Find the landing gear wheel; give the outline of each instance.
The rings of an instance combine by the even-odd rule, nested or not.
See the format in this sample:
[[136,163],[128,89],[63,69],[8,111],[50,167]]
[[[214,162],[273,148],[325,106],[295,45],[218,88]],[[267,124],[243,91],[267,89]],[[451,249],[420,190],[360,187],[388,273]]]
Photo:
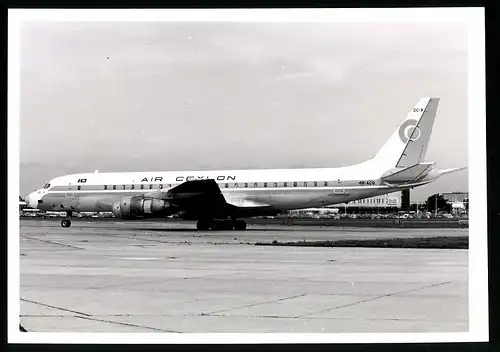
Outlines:
[[71,221],[66,219],[61,221],[61,226],[64,227],[70,227],[71,225]]
[[235,222],[234,220],[234,225],[233,225],[235,230],[246,230],[247,225],[245,221],[241,220],[236,220]]
[[234,229],[234,225],[232,221],[230,220],[225,220],[221,221],[222,225],[222,229],[225,230],[232,230]]
[[210,227],[212,231],[225,230],[232,230],[233,228],[233,222],[229,220],[216,220],[214,221],[213,221]]
[[210,223],[207,221],[199,220],[197,223],[197,230],[209,230],[210,228]]
[[210,226],[210,230],[215,231],[219,230],[221,229],[221,225],[219,221],[214,221],[212,222],[211,222]]

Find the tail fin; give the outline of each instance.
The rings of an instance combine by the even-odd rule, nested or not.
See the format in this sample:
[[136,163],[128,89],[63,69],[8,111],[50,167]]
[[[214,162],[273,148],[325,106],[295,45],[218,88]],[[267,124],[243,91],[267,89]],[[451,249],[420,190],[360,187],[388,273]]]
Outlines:
[[419,163],[424,160],[433,125],[439,102],[439,98],[426,97],[420,99],[414,107],[408,114],[406,119],[400,124],[396,130],[372,160],[372,161],[383,168],[405,167],[409,167]]

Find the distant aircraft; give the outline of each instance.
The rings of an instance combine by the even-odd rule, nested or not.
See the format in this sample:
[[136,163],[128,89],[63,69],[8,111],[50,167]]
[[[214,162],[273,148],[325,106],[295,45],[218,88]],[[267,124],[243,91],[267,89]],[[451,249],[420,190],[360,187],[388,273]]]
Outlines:
[[240,219],[257,216],[276,215],[287,210],[310,208],[338,204],[420,186],[434,181],[444,174],[464,169],[458,168],[440,170],[433,167],[435,163],[424,160],[440,98],[421,98],[385,144],[373,158],[362,163],[346,167],[332,168],[249,170],[149,172],[117,173],[87,173],[67,175],[52,179],[43,188],[29,194],[26,198],[29,207],[54,211],[66,211],[67,218],[60,222],[63,227],[71,226],[70,218],[73,212],[104,212],[112,211],[115,217],[126,219],[161,217],[177,214],[184,220],[197,220],[197,230],[246,229],[246,222]]

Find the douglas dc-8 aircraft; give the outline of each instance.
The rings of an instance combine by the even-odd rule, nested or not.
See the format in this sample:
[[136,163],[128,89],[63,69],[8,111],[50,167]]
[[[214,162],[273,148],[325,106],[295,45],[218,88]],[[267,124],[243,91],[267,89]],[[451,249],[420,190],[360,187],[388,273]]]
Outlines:
[[34,191],[25,198],[31,208],[55,211],[66,211],[68,217],[60,222],[63,227],[71,226],[70,218],[73,212],[93,212],[112,211],[115,217],[126,219],[157,217],[165,217],[176,213],[185,220],[197,220],[197,230],[246,229],[246,223],[240,218],[268,215],[276,215],[286,210],[317,207],[342,203],[420,186],[434,181],[444,174],[464,169],[458,168],[440,170],[432,167],[435,163],[424,160],[440,98],[421,98],[381,149],[372,159],[353,166],[334,168],[214,171],[108,173],[91,173],[75,174],[54,178],[41,189]]

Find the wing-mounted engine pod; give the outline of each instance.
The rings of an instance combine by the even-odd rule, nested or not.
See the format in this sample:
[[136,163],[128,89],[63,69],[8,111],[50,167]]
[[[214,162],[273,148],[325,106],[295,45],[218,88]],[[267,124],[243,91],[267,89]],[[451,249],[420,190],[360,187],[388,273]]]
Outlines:
[[158,215],[162,213],[168,215],[170,207],[171,209],[170,203],[164,200],[155,198],[144,198],[140,196],[134,197],[126,197],[122,198],[119,202],[115,202],[113,205],[112,211],[115,217],[122,217],[122,218],[139,216]]
[[123,217],[120,206],[120,202],[115,202],[114,204],[113,202],[112,211],[113,215],[118,218],[122,218]]

